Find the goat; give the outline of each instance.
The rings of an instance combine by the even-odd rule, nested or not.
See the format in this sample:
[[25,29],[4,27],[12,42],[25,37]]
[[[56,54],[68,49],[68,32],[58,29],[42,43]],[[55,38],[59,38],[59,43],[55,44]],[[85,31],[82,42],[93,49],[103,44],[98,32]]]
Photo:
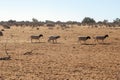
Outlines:
[[57,35],[58,36],[50,36],[48,40],[49,43],[52,39],[53,43],[56,42],[57,44],[57,39],[61,37]]
[[87,42],[85,41],[92,38],[89,36],[79,36],[78,39],[78,41],[82,42],[81,41]]
[[40,43],[40,37],[44,37],[43,36],[41,33],[39,36],[32,35],[31,38],[31,43],[33,39],[39,40]]
[[94,40],[98,42],[98,40],[102,40],[103,43],[105,38],[106,39],[108,36],[109,38],[109,35],[105,35],[103,36],[97,36],[92,38],[96,39]]

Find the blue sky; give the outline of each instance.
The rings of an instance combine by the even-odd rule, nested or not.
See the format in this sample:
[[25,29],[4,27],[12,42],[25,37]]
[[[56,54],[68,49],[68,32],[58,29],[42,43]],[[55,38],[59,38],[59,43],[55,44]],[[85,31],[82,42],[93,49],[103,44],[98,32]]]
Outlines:
[[68,20],[75,21],[79,21],[83,20],[84,17],[89,17],[93,18],[97,21],[104,21],[102,20],[106,19],[110,21],[111,21],[116,18],[120,18],[120,0],[0,0],[0,21],[7,21],[11,19],[19,21],[25,20],[24,21],[28,20],[31,21],[33,17],[34,18],[38,19],[40,21],[50,20],[55,21],[59,21],[57,20],[64,21],[70,21]]

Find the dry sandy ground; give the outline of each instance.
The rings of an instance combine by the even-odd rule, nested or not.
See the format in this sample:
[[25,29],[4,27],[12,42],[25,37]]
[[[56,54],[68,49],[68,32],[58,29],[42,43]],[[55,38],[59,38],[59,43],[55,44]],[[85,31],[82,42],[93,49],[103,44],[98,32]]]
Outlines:
[[[74,28],[70,28],[68,29],[62,30],[59,28],[55,28],[51,30],[46,27],[40,27],[38,31],[36,28],[24,27],[26,28],[17,27],[13,27],[10,29],[4,31],[4,36],[0,38],[0,57],[4,57],[6,56],[4,48],[6,42],[7,40],[7,50],[9,54],[10,56],[11,54],[11,60],[0,60],[0,80],[120,80],[120,32],[120,28],[94,28],[82,27],[74,26]],[[106,35],[104,34],[109,34],[109,38],[106,39],[104,44],[94,42],[94,40],[92,39],[88,40],[86,45],[77,42],[77,37],[83,35],[88,35],[92,37],[98,35]],[[40,43],[31,43],[30,40],[30,35],[34,34],[35,35],[42,34],[45,36],[42,38]],[[48,38],[50,35],[59,35],[62,37],[59,39],[57,44],[47,43]],[[27,52],[31,52],[25,55],[23,55]],[[38,41],[33,40],[36,42]]]

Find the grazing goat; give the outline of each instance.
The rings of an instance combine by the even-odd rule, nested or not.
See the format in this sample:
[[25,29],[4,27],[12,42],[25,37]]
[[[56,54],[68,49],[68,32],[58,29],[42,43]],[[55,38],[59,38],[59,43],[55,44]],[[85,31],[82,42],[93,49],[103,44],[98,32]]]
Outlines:
[[89,36],[79,36],[78,39],[78,41],[82,42],[81,41],[87,42],[85,41],[92,38]]
[[94,40],[98,42],[98,40],[102,40],[103,43],[105,38],[106,39],[108,36],[109,38],[109,35],[105,35],[103,36],[97,36],[92,38],[96,39]]
[[31,38],[31,43],[33,39],[39,40],[40,43],[40,37],[44,37],[43,36],[41,33],[39,36],[32,35]]
[[53,43],[56,42],[57,44],[57,39],[61,37],[59,36],[50,36],[48,40],[49,43],[52,39]]

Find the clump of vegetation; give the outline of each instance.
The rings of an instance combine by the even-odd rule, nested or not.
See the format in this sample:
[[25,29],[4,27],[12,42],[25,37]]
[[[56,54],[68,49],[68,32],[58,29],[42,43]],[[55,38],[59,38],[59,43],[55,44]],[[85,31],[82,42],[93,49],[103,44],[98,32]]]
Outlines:
[[8,54],[7,47],[7,40],[4,47],[5,47],[5,54],[8,56],[4,57],[1,57],[0,60],[10,60],[11,58],[12,57]]
[[10,26],[8,25],[3,25],[3,28],[6,29],[10,29]]
[[0,32],[0,36],[3,36],[3,32],[1,30]]
[[28,51],[23,54],[25,55],[32,55],[34,50],[30,50],[32,51]]

